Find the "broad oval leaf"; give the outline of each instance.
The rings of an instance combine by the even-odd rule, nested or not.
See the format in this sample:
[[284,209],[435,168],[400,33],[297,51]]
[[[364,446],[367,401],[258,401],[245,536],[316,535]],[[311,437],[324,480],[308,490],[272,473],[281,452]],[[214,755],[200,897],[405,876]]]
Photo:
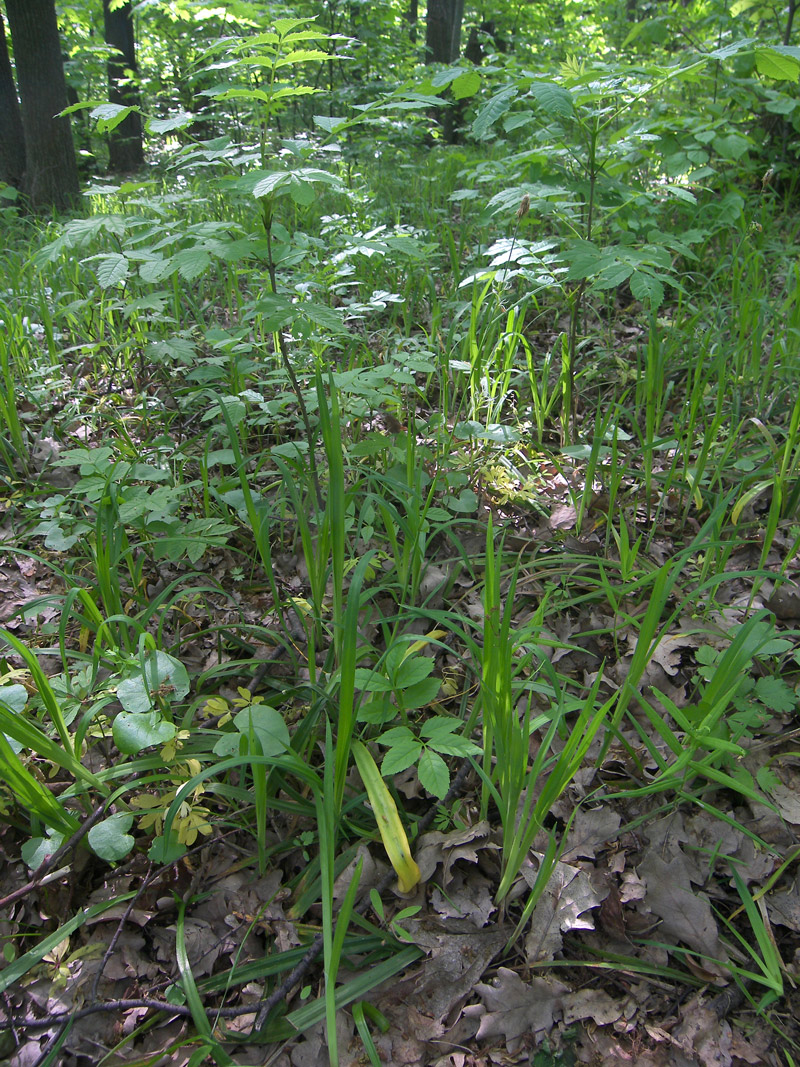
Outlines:
[[145,657],[144,671],[133,677],[124,680],[117,686],[117,696],[125,711],[132,713],[142,713],[150,710],[153,706],[152,694],[157,691],[160,697],[170,702],[182,700],[189,692],[190,685],[188,673],[180,661],[160,650]]
[[145,748],[164,744],[174,737],[176,729],[173,724],[163,719],[157,711],[138,713],[120,712],[113,721],[112,731],[113,739],[118,749],[126,755],[135,755]]
[[133,823],[133,816],[125,813],[121,812],[112,815],[90,829],[88,835],[88,843],[97,856],[109,862],[115,862],[125,857],[132,850],[134,843],[134,838],[127,833]]
[[108,103],[104,103],[92,109],[90,115],[97,123],[98,132],[103,133],[112,131],[133,112],[140,112],[139,107]]
[[512,443],[520,440],[521,436],[519,432],[512,427],[499,424],[489,424],[485,426],[473,420],[457,423],[452,434],[457,438],[462,440],[471,438],[498,443]]
[[452,92],[454,97],[457,101],[474,96],[478,92],[481,82],[480,74],[476,71],[465,71],[456,78],[452,83]]
[[263,755],[276,756],[285,753],[290,744],[289,732],[283,717],[276,709],[263,705],[256,704],[242,710],[233,719],[234,724],[241,735],[248,737],[252,736],[258,741]]

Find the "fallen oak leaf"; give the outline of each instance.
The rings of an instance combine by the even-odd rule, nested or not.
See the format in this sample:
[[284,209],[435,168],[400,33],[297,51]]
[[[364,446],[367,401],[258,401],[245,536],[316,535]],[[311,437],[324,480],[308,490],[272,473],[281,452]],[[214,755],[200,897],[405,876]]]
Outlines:
[[[600,905],[609,890],[597,891],[585,871],[580,868],[558,861],[531,915],[531,927],[525,941],[526,960],[530,964],[550,960],[562,949],[561,933],[576,929],[594,929],[594,920],[586,912]],[[520,872],[532,890],[535,886],[538,870],[527,863]],[[534,853],[537,859],[541,860],[541,855]]]
[[584,1019],[591,1019],[598,1025],[606,1025],[617,1022],[623,1015],[624,1006],[602,989],[582,989],[566,994],[563,998],[563,1022],[566,1027],[576,1021]]
[[659,930],[660,937],[667,941],[681,942],[700,953],[704,958],[704,965],[710,969],[713,961],[724,961],[727,955],[719,940],[717,925],[709,902],[705,895],[693,889],[689,872],[681,853],[667,863],[651,850],[639,865],[639,872],[647,882],[647,891],[643,903],[651,912],[662,920]]
[[501,966],[492,985],[478,983],[474,988],[482,998],[487,1009],[481,1020],[477,1035],[477,1040],[503,1037],[511,1055],[520,1049],[524,1034],[543,1034],[549,1032],[554,1025],[556,1016],[562,1012],[563,997],[570,987],[551,979],[534,977],[527,983],[523,982],[515,972]]

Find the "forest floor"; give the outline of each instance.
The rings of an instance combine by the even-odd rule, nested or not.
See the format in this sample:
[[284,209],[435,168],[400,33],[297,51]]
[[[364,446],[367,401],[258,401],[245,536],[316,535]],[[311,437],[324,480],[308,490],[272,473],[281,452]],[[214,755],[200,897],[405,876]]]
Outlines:
[[[5,379],[5,484],[0,549],[0,616],[3,621],[0,822],[0,1062],[8,1067],[225,1064],[312,1067],[329,1063],[453,1067],[493,1064],[741,1067],[800,1063],[800,768],[796,709],[800,687],[800,441],[797,234],[788,223],[780,248],[753,237],[749,283],[733,297],[716,276],[717,304],[649,313],[625,291],[587,304],[574,422],[546,412],[543,431],[516,375],[500,397],[460,369],[431,303],[410,326],[388,304],[375,328],[348,322],[359,365],[340,355],[297,367],[316,435],[304,453],[300,414],[275,348],[236,358],[225,303],[201,308],[207,328],[180,337],[160,295],[166,341],[136,333],[122,301],[99,330],[89,293],[78,311],[62,297],[57,327],[17,317],[30,378],[10,417],[13,374]],[[378,802],[342,751],[347,728],[376,756],[420,874],[402,891],[379,834]],[[570,330],[562,308],[547,323],[530,311],[517,330],[529,352],[550,352]],[[755,303],[770,309],[756,348],[746,316]],[[705,254],[735,259],[742,246],[710,242]]]

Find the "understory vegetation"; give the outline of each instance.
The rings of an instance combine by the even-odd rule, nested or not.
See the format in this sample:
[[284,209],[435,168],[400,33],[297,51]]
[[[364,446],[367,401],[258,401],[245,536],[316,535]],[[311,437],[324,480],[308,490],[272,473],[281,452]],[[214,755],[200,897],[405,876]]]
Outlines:
[[[127,109],[103,103],[76,112],[87,160],[83,216],[36,220],[5,197],[0,305],[0,430],[2,625],[0,632],[0,940],[4,1062],[124,1064],[509,1063],[799,1063],[798,732],[800,573],[800,56],[761,5],[669,7],[629,24],[610,11],[509,30],[505,53],[485,34],[483,63],[419,67],[405,27],[377,7],[356,24],[234,5],[141,46],[149,166],[122,181],[102,175],[103,136]],[[172,50],[173,85],[149,72],[146,47]]]

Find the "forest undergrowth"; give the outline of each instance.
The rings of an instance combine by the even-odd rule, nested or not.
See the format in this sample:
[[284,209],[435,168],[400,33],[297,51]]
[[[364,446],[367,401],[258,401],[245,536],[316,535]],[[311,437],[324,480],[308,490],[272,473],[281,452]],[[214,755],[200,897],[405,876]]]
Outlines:
[[[303,127],[301,79],[330,42],[309,21],[286,20],[254,41],[214,45],[230,80],[207,94],[219,105],[213,136],[199,135],[187,113],[151,120],[152,166],[127,182],[92,179],[83,217],[42,222],[3,208],[0,356],[0,604],[1,1061],[11,1064],[481,1064],[485,1063],[792,1064],[798,1060],[798,693],[800,689],[800,213],[792,167],[766,178],[756,135],[703,95],[723,63],[747,58],[747,42],[662,66],[564,62],[557,76],[452,70]],[[441,144],[435,114],[444,90],[468,103],[461,145]],[[256,54],[267,73],[289,65],[296,80],[245,87]],[[225,109],[233,100],[257,117],[240,129]]]

